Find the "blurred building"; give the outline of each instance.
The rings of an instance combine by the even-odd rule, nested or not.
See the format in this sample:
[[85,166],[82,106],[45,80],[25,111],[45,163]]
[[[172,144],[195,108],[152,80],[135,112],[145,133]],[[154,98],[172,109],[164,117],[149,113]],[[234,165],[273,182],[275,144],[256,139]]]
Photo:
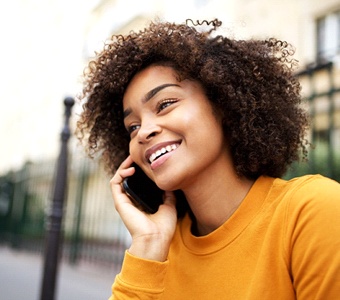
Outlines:
[[313,0],[291,0],[283,1],[275,0],[271,1],[261,0],[231,0],[227,1],[215,0],[162,1],[152,0],[143,1],[136,3],[130,0],[105,0],[99,2],[93,11],[89,20],[84,52],[85,56],[92,56],[94,50],[101,49],[104,40],[114,33],[127,34],[131,29],[137,30],[147,25],[149,21],[157,17],[170,21],[183,22],[189,18],[196,20],[219,18],[223,23],[224,33],[237,39],[258,38],[262,39],[274,37],[288,41],[295,46],[297,57],[303,67],[310,63],[320,59],[339,60],[340,18],[340,0],[327,0],[323,1]]

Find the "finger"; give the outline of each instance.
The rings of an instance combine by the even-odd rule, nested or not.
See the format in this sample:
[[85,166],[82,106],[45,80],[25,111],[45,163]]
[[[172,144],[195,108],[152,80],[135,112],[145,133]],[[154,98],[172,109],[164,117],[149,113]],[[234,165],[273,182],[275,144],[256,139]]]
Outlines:
[[124,178],[129,176],[133,175],[134,171],[134,168],[130,166],[133,162],[131,156],[128,156],[121,164],[117,170],[115,174],[110,181],[111,186],[114,184],[120,184],[123,182]]
[[128,203],[132,202],[130,200],[125,193],[123,188],[122,185],[124,178],[125,178],[132,175],[135,171],[133,167],[131,167],[132,162],[133,162],[130,156],[128,156],[121,164],[114,175],[110,181],[111,190],[113,198],[116,208],[117,210],[117,206],[122,203]]
[[126,168],[132,165],[133,161],[130,155],[121,163],[120,167]]

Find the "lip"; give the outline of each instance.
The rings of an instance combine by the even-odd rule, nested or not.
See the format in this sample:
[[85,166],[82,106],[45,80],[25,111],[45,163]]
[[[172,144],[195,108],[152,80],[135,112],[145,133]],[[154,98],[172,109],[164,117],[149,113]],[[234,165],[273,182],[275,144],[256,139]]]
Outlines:
[[145,155],[146,160],[150,163],[149,158],[150,160],[150,156],[158,150],[159,150],[167,146],[169,146],[175,144],[181,144],[181,141],[179,140],[175,140],[177,141],[170,141],[159,143],[150,148],[146,150]]

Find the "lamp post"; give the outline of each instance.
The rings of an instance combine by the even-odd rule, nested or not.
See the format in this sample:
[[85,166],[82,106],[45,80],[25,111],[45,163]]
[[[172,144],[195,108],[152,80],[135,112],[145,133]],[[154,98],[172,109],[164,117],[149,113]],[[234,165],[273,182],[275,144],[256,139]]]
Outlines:
[[69,122],[71,114],[71,109],[75,102],[73,98],[69,97],[64,99],[65,113],[64,126],[61,133],[61,146],[56,168],[56,173],[53,197],[50,209],[48,214],[47,233],[45,249],[44,270],[42,283],[40,300],[55,300],[55,294],[56,278],[58,268],[60,249],[62,239],[61,236],[61,228],[62,222],[64,201],[67,188],[67,178],[68,156],[68,142],[71,134],[70,131]]

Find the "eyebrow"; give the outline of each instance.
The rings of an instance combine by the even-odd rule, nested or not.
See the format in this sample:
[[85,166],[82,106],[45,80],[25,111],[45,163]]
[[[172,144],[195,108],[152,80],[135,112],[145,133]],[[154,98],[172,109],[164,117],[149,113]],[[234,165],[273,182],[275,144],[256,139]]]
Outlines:
[[[143,98],[142,101],[142,103],[146,103],[147,102],[151,99],[159,92],[165,88],[173,86],[175,86],[179,87],[179,85],[178,84],[166,83],[161,85],[160,85],[154,88],[147,93],[146,94]],[[130,108],[125,109],[124,112],[123,114],[125,119],[132,111]]]

